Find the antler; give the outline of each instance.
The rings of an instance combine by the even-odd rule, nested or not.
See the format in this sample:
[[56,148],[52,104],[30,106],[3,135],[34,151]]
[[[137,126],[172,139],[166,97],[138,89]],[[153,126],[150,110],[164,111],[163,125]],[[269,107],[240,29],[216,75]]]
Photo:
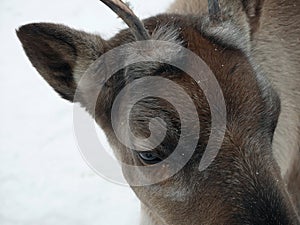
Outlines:
[[146,40],[150,39],[150,36],[143,23],[134,13],[127,5],[120,0],[99,0],[105,4],[117,14],[129,27],[136,38],[138,40]]
[[211,21],[217,22],[221,20],[221,12],[220,7],[219,0],[208,0],[208,6],[209,16]]

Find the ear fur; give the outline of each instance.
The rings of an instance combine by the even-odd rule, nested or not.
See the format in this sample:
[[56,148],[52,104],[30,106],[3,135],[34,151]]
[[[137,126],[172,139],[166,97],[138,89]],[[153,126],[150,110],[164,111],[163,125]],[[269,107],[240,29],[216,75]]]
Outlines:
[[47,82],[64,98],[70,101],[73,101],[75,92],[77,87],[76,82],[92,62],[98,58],[103,52],[105,48],[105,41],[98,36],[75,30],[62,25],[46,23],[35,23],[20,27],[17,31],[17,35],[21,42],[26,53],[32,64]]
[[[236,29],[241,29],[245,30],[249,32],[249,36],[252,36],[259,28],[259,23],[260,17],[264,2],[264,0],[219,0],[220,6],[222,13],[224,21],[230,21],[239,27]],[[167,12],[174,13],[187,14],[206,15],[208,12],[208,0],[176,0],[171,6]]]
[[260,19],[263,7],[264,1],[265,0],[242,0],[242,3],[248,19],[250,26],[251,31],[251,35],[255,33],[259,28],[260,23]]

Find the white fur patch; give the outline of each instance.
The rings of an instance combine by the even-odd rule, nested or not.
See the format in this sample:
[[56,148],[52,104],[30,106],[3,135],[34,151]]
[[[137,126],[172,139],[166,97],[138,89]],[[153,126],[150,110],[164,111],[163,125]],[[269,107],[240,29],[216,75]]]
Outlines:
[[166,26],[162,26],[155,29],[151,37],[152,40],[166,41],[180,45],[182,44],[182,40],[179,39],[179,32],[175,27],[168,25],[164,25]]
[[250,35],[249,28],[244,28],[246,27],[241,28],[237,25],[232,22],[234,21],[227,21],[221,22],[217,24],[214,24],[210,22],[208,17],[204,18],[203,19],[202,27],[201,29],[206,35],[211,36],[215,38],[225,44],[228,45],[232,46],[244,51],[247,54],[250,50]]

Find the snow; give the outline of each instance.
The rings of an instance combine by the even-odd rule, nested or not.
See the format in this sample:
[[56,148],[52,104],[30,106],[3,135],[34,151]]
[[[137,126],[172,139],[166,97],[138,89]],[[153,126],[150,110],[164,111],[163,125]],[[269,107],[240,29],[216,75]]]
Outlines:
[[[21,25],[31,22],[52,22],[61,23],[90,32],[96,32],[107,38],[126,26],[109,9],[97,0],[68,0],[64,1],[58,0],[47,1],[29,0],[25,1],[15,0],[0,0],[0,41],[1,45],[0,66],[0,90],[2,107],[0,121],[0,221],[0,225],[61,225],[91,225],[102,224],[109,225],[120,224],[131,225],[138,224],[139,210],[139,202],[130,188],[116,185],[99,177],[88,167],[77,149],[73,129],[72,104],[60,99],[57,95],[38,74],[30,64],[23,51],[14,31]],[[166,9],[171,0],[159,0],[145,1],[131,0],[131,4],[137,14],[143,18],[162,12]]]

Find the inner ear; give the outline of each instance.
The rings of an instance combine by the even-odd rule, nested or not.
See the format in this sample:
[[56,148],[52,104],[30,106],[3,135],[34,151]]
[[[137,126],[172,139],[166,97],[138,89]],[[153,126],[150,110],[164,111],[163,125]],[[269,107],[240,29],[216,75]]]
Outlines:
[[64,98],[72,102],[77,87],[76,80],[83,74],[90,64],[100,56],[104,51],[105,41],[98,36],[75,30],[62,25],[45,23],[37,23],[33,24],[30,24],[20,27],[17,33],[25,51],[32,64],[47,82]]
[[260,19],[264,2],[264,0],[242,0],[242,2],[243,6],[248,18],[250,26],[251,32],[251,34],[255,33],[259,28],[260,23]]
[[263,7],[264,1],[265,0],[214,0],[221,3],[220,4],[220,5],[223,16],[225,20],[233,21],[236,24],[241,28],[247,30],[248,30],[250,36],[251,36],[259,29],[260,23],[261,12]]

